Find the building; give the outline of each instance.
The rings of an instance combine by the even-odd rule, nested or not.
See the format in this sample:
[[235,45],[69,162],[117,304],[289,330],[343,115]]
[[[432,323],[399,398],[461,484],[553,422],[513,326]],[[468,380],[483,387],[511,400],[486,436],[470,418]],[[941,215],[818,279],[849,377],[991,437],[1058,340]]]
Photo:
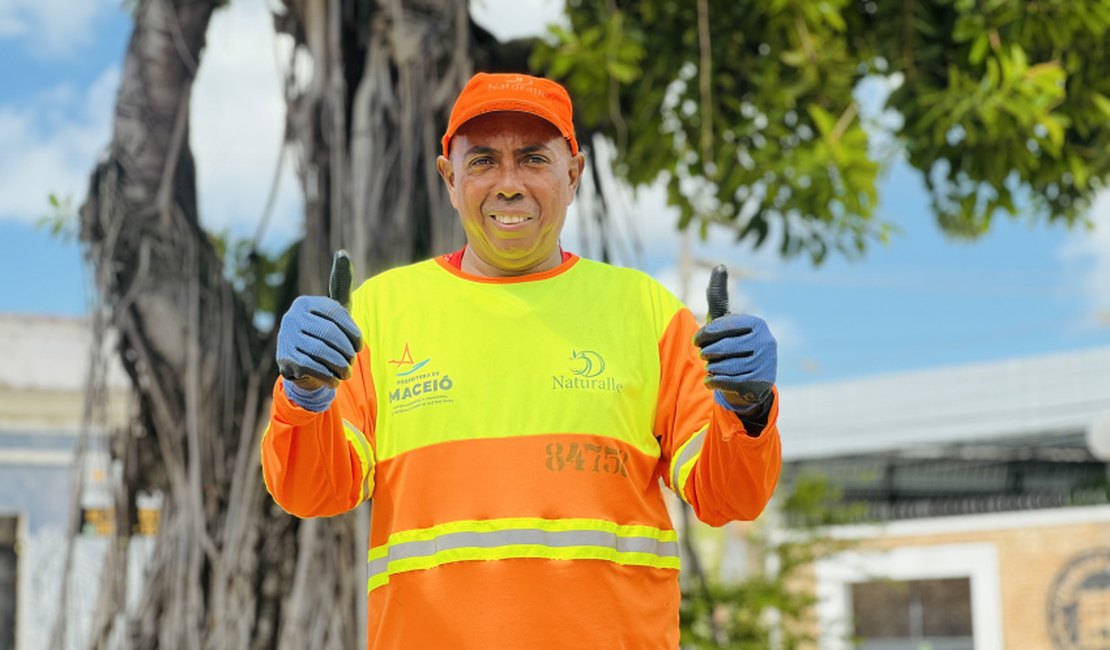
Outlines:
[[[819,561],[812,574],[812,587],[820,600],[814,617],[821,649],[858,648],[870,650],[1110,649],[1110,497],[1106,456],[1110,445],[1090,435],[1100,421],[1110,423],[1110,347],[1078,352],[781,389],[785,487],[806,473],[819,473],[869,513],[865,522],[831,528],[829,535],[851,541],[850,549]],[[47,649],[59,609],[62,574],[70,532],[77,531],[70,574],[77,593],[96,593],[101,563],[109,538],[113,472],[102,434],[127,420],[128,383],[108,342],[102,367],[94,364],[87,320],[0,315],[0,355],[11,361],[0,368],[0,650]],[[715,549],[717,576],[740,581],[751,574],[745,526],[734,526],[706,538]],[[74,598],[66,608],[71,648],[89,624],[94,599]],[[96,400],[85,400],[90,367],[103,369],[103,391]],[[794,533],[788,524],[772,534],[782,540]],[[140,563],[128,568],[137,586]],[[141,563],[141,549],[128,557]]]
[[[99,582],[98,566],[109,539],[105,534],[104,512],[111,507],[110,480],[112,470],[103,438],[106,428],[125,422],[128,383],[108,344],[104,366],[92,366],[92,338],[87,320],[79,319],[0,314],[0,356],[7,362],[0,366],[0,650],[47,648],[59,606],[62,574],[71,529],[81,533],[73,547],[73,578],[78,587],[85,583],[85,594]],[[86,402],[86,387],[91,366],[103,368],[103,392],[93,401]],[[76,622],[89,620],[93,599],[74,598],[66,614]],[[79,497],[73,496],[76,480],[84,487]],[[80,456],[85,461],[78,466],[74,461]],[[92,418],[84,418],[87,408]]]
[[851,549],[819,561],[813,577],[818,600],[817,621],[822,648],[971,650],[1017,649],[1110,650],[1110,501],[1106,441],[1092,433],[1110,426],[1110,350],[1105,348],[782,390],[785,480],[817,472],[843,491],[846,500],[864,504],[869,522],[832,528],[830,535],[852,541]]

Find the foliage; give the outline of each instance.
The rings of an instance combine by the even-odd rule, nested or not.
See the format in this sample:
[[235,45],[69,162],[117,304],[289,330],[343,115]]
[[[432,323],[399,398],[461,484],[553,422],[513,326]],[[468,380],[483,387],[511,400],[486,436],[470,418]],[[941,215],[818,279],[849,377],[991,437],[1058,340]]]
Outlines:
[[726,648],[738,650],[763,650],[773,647],[789,650],[815,643],[810,617],[817,598],[804,580],[816,561],[849,548],[852,543],[830,538],[825,531],[826,526],[858,522],[865,511],[859,504],[844,503],[841,493],[820,476],[799,476],[777,507],[776,520],[797,522],[788,535],[772,540],[766,526],[758,528],[750,539],[750,547],[766,553],[774,570],[766,570],[736,584],[725,584],[718,580],[710,580],[704,589],[684,589],[681,611],[682,648]]
[[60,197],[52,192],[48,197],[48,201],[50,208],[48,212],[36,220],[36,227],[48,231],[51,236],[63,242],[71,242],[76,239],[78,224],[76,211],[73,205],[73,200],[71,196]]
[[784,256],[806,254],[819,263],[830,249],[861,254],[869,242],[886,239],[890,226],[874,219],[880,169],[853,93],[864,76],[885,76],[895,89],[885,104],[902,117],[893,134],[906,151],[908,162],[923,173],[940,226],[950,235],[971,237],[984,233],[998,209],[1017,216],[1019,208],[1039,218],[1071,224],[1081,218],[1093,192],[1110,179],[1110,78],[1100,73],[1109,58],[1110,1],[934,0],[928,2],[700,0],[696,2],[569,0],[565,8],[570,28],[555,27],[533,55],[532,66],[566,82],[576,99],[583,138],[599,133],[615,143],[614,173],[636,187],[664,178],[671,203],[680,209],[680,225],[720,223],[757,246],[777,241]]
[[248,312],[254,315],[255,324],[264,330],[270,330],[278,313],[286,306],[290,292],[289,286],[295,283],[300,241],[271,256],[258,248],[253,240],[232,237],[230,233],[224,232],[219,234],[207,233],[217,255],[224,263],[224,274]]
[[[969,238],[986,232],[995,213],[999,208],[1014,216],[1022,210],[1039,217],[1072,223],[1083,216],[1092,194],[1110,178],[1110,79],[1104,73],[1109,55],[1110,1],[949,0],[895,7],[888,3],[876,3],[876,11],[859,22],[870,35],[870,48],[890,62],[890,73],[902,75],[905,81],[889,98],[888,104],[905,118],[901,133],[911,165],[924,172],[935,212],[945,231]],[[1028,207],[1015,205],[1015,197],[1028,196]]]

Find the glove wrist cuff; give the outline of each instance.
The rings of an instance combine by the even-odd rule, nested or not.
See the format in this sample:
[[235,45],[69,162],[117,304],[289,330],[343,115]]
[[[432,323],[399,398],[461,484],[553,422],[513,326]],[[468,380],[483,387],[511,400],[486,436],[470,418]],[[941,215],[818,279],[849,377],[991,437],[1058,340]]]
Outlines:
[[319,412],[326,411],[335,397],[336,389],[325,385],[313,390],[304,389],[288,378],[283,378],[284,390],[287,397],[295,404],[308,411]]
[[714,390],[714,401],[724,408],[737,414],[742,417],[748,417],[761,415],[766,413],[769,409],[773,394],[769,392],[765,398],[757,402],[746,402],[733,392],[736,397],[732,400],[729,399],[729,395],[724,391],[720,390]]

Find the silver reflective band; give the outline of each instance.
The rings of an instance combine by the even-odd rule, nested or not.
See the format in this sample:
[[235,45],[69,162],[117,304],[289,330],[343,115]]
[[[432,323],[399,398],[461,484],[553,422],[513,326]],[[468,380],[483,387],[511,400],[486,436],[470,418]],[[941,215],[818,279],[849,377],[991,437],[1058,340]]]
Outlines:
[[682,495],[682,486],[678,485],[680,471],[683,466],[701,451],[708,428],[708,427],[697,432],[680,453],[679,457],[672,462],[672,477],[671,484],[672,488],[677,494]]
[[440,535],[434,539],[398,543],[389,547],[387,555],[369,562],[369,575],[371,579],[385,572],[392,561],[432,556],[442,551],[464,548],[491,548],[520,545],[531,545],[555,548],[578,547],[600,547],[614,550],[620,553],[646,553],[661,557],[679,558],[678,541],[663,541],[649,537],[629,537],[603,531],[572,530],[568,531],[548,531],[536,529],[515,529],[511,530],[484,532],[459,532]]
[[346,419],[342,418],[342,423],[348,435],[347,438],[353,438],[360,446],[363,453],[360,455],[360,459],[365,458],[365,466],[363,469],[363,473],[360,496],[364,499],[369,498],[371,475],[374,463],[371,448],[363,433]]

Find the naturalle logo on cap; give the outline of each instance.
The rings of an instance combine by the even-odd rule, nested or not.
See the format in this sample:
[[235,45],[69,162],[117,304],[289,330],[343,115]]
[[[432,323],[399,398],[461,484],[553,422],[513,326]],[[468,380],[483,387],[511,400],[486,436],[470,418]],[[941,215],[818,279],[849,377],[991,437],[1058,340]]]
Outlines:
[[533,85],[533,79],[522,75],[514,75],[504,78],[502,83],[498,84],[491,81],[488,85],[492,89],[501,89],[510,87],[512,85]]
[[489,90],[494,91],[513,91],[533,95],[539,97],[547,97],[551,94],[538,87],[535,87],[533,78],[522,76],[524,75],[516,75],[504,79],[499,82],[495,81],[490,81],[487,85]]

